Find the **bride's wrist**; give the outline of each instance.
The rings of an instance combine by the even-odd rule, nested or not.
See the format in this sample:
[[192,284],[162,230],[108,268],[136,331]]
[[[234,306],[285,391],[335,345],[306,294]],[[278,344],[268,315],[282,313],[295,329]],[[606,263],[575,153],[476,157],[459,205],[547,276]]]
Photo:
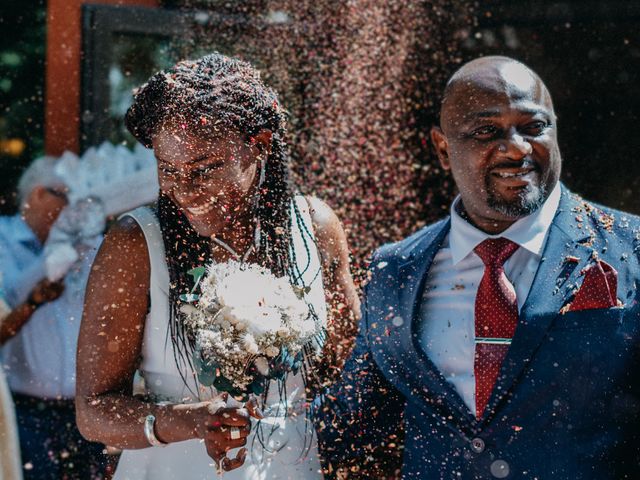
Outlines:
[[156,417],[155,428],[156,437],[163,443],[173,443],[197,438],[190,415],[183,411],[173,409],[171,406],[163,406],[156,408],[155,417]]
[[183,410],[179,410],[181,414],[181,423],[184,427],[186,433],[189,437],[189,439],[203,439],[206,437],[207,429],[207,421],[209,417],[209,414],[206,408],[200,408]]
[[153,414],[155,418],[154,428],[154,432],[157,439],[161,442],[166,444],[171,443],[174,441],[171,437],[171,433],[170,433],[173,429],[169,427],[169,422],[166,414],[167,407],[159,407],[161,408],[156,408]]

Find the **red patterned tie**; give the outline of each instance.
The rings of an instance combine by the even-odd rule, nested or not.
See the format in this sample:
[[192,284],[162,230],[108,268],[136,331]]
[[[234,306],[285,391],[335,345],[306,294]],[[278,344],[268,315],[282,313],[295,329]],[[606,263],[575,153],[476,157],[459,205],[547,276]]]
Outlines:
[[476,419],[481,419],[489,399],[518,322],[518,309],[515,290],[505,275],[503,266],[505,261],[518,249],[518,245],[505,238],[486,239],[473,250],[480,257],[485,265],[485,270],[478,288],[475,304],[475,355],[474,370],[476,385]]

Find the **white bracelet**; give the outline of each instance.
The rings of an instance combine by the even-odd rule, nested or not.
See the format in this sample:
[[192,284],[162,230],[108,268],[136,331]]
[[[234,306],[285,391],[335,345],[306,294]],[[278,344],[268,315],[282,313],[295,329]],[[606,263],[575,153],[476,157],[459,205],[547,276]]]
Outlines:
[[155,421],[155,415],[148,415],[145,420],[144,425],[144,433],[147,440],[151,446],[160,447],[164,447],[168,444],[161,441],[156,437],[154,429]]

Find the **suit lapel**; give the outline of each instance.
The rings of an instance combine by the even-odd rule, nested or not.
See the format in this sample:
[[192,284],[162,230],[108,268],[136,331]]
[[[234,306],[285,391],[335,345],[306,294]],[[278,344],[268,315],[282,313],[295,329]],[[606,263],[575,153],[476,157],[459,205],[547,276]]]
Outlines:
[[516,331],[490,399],[482,422],[485,422],[494,415],[500,403],[508,393],[536,352],[552,323],[571,294],[582,271],[588,264],[593,254],[593,250],[588,244],[588,235],[577,227],[575,207],[579,204],[564,187],[558,211],[550,227],[542,258],[526,301],[521,310]]
[[443,376],[420,345],[418,332],[420,307],[427,276],[435,256],[450,229],[450,220],[444,221],[442,227],[431,235],[422,239],[421,243],[399,268],[400,292],[399,304],[403,310],[402,314],[403,318],[411,319],[407,326],[407,331],[400,337],[404,340],[400,351],[406,352],[414,351],[413,360],[415,364],[415,369],[412,373],[415,380],[419,380],[420,388],[414,389],[423,396],[425,401],[436,409],[442,410],[444,419],[453,413],[457,421],[461,420],[469,426],[474,420],[473,416],[456,390]]

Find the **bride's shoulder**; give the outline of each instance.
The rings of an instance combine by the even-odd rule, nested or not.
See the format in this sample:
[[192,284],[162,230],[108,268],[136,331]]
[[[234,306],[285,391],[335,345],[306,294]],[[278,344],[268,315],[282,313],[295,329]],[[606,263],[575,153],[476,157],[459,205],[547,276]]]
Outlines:
[[143,263],[148,262],[147,257],[147,244],[143,230],[138,221],[134,218],[127,215],[123,215],[111,225],[105,236],[104,240],[100,248],[99,257],[103,258],[107,257],[110,263],[114,263],[119,259],[136,259],[137,262]]
[[313,226],[317,242],[325,258],[339,258],[348,255],[348,251],[345,233],[341,222],[339,218],[330,206],[322,200],[313,196],[304,196],[309,206],[309,212]]
[[114,222],[108,230],[107,235],[114,237],[116,237],[121,240],[130,240],[143,239],[144,237],[143,231],[141,225],[134,217],[127,215],[123,215]]
[[146,247],[146,240],[148,236],[161,236],[160,224],[154,209],[148,206],[143,206],[121,214],[108,232],[117,237],[122,241],[137,243],[144,243]]
[[310,216],[316,230],[319,228],[325,230],[337,227],[338,226],[342,228],[341,223],[338,217],[331,207],[324,201],[314,196],[306,195],[304,198],[308,204]]

